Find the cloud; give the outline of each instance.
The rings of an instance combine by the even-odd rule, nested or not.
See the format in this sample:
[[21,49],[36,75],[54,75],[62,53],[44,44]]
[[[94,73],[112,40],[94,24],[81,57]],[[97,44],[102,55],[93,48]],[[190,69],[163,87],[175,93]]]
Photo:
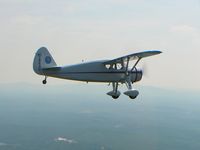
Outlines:
[[22,25],[35,25],[41,23],[42,23],[43,19],[42,17],[38,17],[29,15],[24,15],[20,16],[17,16],[11,19],[11,23]]
[[0,146],[7,146],[8,144],[1,142],[0,141]]
[[[194,46],[193,49],[197,49],[199,47],[200,33],[200,29],[196,27],[188,25],[186,25],[182,24],[184,25],[180,25],[172,26],[170,29],[171,33],[172,33],[178,37],[179,41],[180,39],[182,43],[184,39],[184,43],[188,45],[189,46],[193,45]],[[177,39],[176,42],[178,42]]]
[[198,32],[198,29],[192,26],[186,25],[175,25],[177,26],[172,26],[170,30],[170,31],[174,32],[187,33],[194,33]]
[[58,137],[53,140],[56,142],[61,142],[69,144],[74,144],[78,142],[73,139],[69,139],[64,137]]
[[91,110],[86,110],[88,109],[82,111],[79,113],[86,114],[91,114],[95,112]]
[[120,128],[124,125],[120,124],[116,124],[115,126],[114,124],[114,128]]
[[100,149],[102,150],[105,150],[105,147],[103,146],[102,145]]

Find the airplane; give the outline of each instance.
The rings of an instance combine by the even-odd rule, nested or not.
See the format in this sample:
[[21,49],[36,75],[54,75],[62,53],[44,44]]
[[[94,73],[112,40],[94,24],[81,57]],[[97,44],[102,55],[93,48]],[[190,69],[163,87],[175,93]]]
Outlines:
[[[138,91],[132,87],[132,84],[141,80],[143,75],[143,70],[136,67],[140,60],[144,58],[162,53],[161,51],[157,50],[149,50],[128,55],[111,60],[102,60],[87,62],[83,62],[78,64],[62,66],[58,66],[46,47],[42,47],[37,50],[34,58],[33,65],[33,69],[35,73],[46,77],[42,82],[43,84],[47,84],[47,77],[51,77],[63,79],[73,80],[87,82],[97,82],[112,83],[112,87],[113,87],[112,91],[111,91],[106,94],[110,96],[114,99],[118,99],[121,94],[118,88],[119,83],[126,84],[128,90],[123,93],[128,96],[132,99],[135,99],[139,95],[139,91]],[[136,61],[130,69],[130,61]]]

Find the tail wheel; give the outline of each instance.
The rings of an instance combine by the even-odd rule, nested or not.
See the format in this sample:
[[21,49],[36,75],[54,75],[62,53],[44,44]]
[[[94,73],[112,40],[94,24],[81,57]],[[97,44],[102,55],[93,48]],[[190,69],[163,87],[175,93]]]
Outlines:
[[45,80],[43,80],[42,83],[45,84],[48,82]]
[[44,84],[48,83],[47,82],[47,77],[45,75],[45,79],[41,82]]

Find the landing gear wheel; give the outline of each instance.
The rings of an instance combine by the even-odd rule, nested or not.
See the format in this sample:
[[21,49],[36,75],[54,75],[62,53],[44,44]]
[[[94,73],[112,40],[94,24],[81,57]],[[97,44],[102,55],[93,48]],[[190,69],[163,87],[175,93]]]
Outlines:
[[41,82],[44,84],[48,83],[47,82],[47,76],[45,76],[45,79]]
[[42,81],[43,84],[46,84],[47,82],[46,78],[45,80]]
[[113,99],[115,99],[119,98],[119,96],[112,96]]
[[129,98],[134,99],[137,97],[129,96]]

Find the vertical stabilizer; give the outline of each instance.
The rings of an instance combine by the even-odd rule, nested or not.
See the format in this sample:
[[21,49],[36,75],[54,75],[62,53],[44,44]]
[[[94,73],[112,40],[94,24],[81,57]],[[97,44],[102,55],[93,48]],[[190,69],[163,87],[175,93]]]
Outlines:
[[33,69],[35,72],[35,73],[39,74],[43,74],[42,68],[43,69],[54,67],[58,66],[57,65],[53,58],[49,52],[47,48],[43,47],[39,48],[41,49],[37,49],[39,50],[36,52],[33,64]]

